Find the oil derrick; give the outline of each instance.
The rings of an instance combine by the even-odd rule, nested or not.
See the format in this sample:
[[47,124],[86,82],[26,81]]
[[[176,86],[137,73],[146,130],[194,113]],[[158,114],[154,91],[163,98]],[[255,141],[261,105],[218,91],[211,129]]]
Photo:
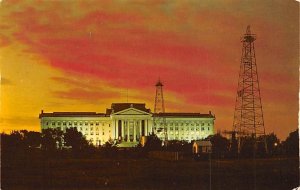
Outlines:
[[238,141],[238,153],[240,153],[242,146],[243,148],[244,139],[254,139],[253,147],[254,155],[256,152],[258,143],[267,151],[265,136],[265,131],[263,113],[260,92],[256,61],[255,55],[254,42],[256,39],[256,35],[251,33],[250,26],[248,26],[244,35],[241,40],[243,44],[242,48],[242,52],[238,84],[235,107],[233,126],[233,130],[235,134]]
[[166,123],[166,119],[164,115],[165,111],[164,101],[163,92],[163,85],[161,81],[159,79],[158,81],[155,86],[156,86],[156,92],[154,108],[154,114],[153,121],[154,131],[157,132],[158,135],[163,138],[166,143],[167,140],[167,132]]

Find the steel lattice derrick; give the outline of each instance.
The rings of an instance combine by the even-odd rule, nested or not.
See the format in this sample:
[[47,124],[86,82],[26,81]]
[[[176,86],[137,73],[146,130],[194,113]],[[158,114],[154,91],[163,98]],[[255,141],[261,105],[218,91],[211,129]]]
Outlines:
[[158,81],[155,86],[156,86],[156,92],[154,108],[154,112],[153,123],[154,129],[157,134],[163,133],[164,141],[167,141],[168,139],[167,134],[166,119],[164,115],[165,111],[164,99],[163,92],[163,85],[161,81],[159,79]]
[[[233,131],[235,131],[239,141],[244,134],[252,135],[256,140],[258,136],[265,136],[265,129],[264,124],[263,111],[262,107],[257,69],[255,54],[254,42],[256,39],[256,35],[251,33],[250,26],[248,26],[246,32],[241,40],[243,44],[242,49],[242,55],[241,59],[239,76],[238,85],[235,108],[233,126]],[[240,151],[242,144],[240,141],[239,144],[238,151]],[[266,142],[265,144],[265,148],[267,151]]]

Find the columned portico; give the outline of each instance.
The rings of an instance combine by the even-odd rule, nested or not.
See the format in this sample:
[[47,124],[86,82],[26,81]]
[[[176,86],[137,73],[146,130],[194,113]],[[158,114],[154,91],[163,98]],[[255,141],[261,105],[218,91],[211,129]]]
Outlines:
[[119,111],[115,111],[111,114],[111,118],[117,121],[117,130],[116,135],[114,139],[116,139],[118,143],[121,147],[124,145],[124,147],[137,145],[141,139],[142,135],[147,136],[148,132],[147,127],[148,121],[152,120],[152,115],[149,110],[143,110],[137,109],[133,107],[130,107]]
[[[120,120],[121,125],[121,134],[119,134],[119,138],[118,139],[126,140],[128,142],[136,142],[141,138],[142,134],[142,124],[141,126],[142,120],[129,120],[123,119],[125,120]],[[120,126],[117,126],[117,130],[119,128]]]

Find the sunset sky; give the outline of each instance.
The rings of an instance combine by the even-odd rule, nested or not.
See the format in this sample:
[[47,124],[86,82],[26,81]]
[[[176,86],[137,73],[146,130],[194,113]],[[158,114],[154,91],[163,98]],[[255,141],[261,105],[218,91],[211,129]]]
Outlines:
[[147,107],[153,110],[155,94],[155,84],[159,77],[163,81],[166,112],[194,112],[207,113],[211,110],[216,116],[216,130],[232,129],[233,117],[242,46],[240,39],[245,32],[247,25],[251,25],[251,31],[257,35],[255,46],[266,131],[268,133],[274,132],[283,141],[291,131],[298,127],[298,97],[299,27],[299,4],[293,0],[244,0],[208,1],[192,0],[188,1],[176,0],[153,0],[149,1],[131,0],[101,1],[43,1],[1,0],[0,5],[0,52],[1,74],[1,132],[24,129],[40,131],[38,116],[42,109],[47,112],[60,111],[88,111],[103,112],[114,102],[127,102],[127,91],[129,102],[145,102]]

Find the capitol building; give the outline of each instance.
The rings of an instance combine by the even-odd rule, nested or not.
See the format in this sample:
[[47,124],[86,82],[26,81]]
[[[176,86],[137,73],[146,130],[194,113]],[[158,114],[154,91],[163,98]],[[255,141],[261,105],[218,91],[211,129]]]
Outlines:
[[155,114],[151,112],[144,103],[112,103],[110,108],[107,108],[105,113],[87,112],[57,112],[47,113],[42,110],[39,116],[41,129],[54,128],[58,128],[65,131],[67,128],[74,127],[85,136],[88,141],[96,146],[102,145],[109,141],[113,142],[117,142],[117,146],[124,147],[129,147],[136,146],[145,137],[153,133],[163,140],[182,140],[190,142],[193,140],[198,140],[203,139],[210,135],[214,135],[214,124],[215,116],[210,111],[204,114],[200,113],[168,112]]

